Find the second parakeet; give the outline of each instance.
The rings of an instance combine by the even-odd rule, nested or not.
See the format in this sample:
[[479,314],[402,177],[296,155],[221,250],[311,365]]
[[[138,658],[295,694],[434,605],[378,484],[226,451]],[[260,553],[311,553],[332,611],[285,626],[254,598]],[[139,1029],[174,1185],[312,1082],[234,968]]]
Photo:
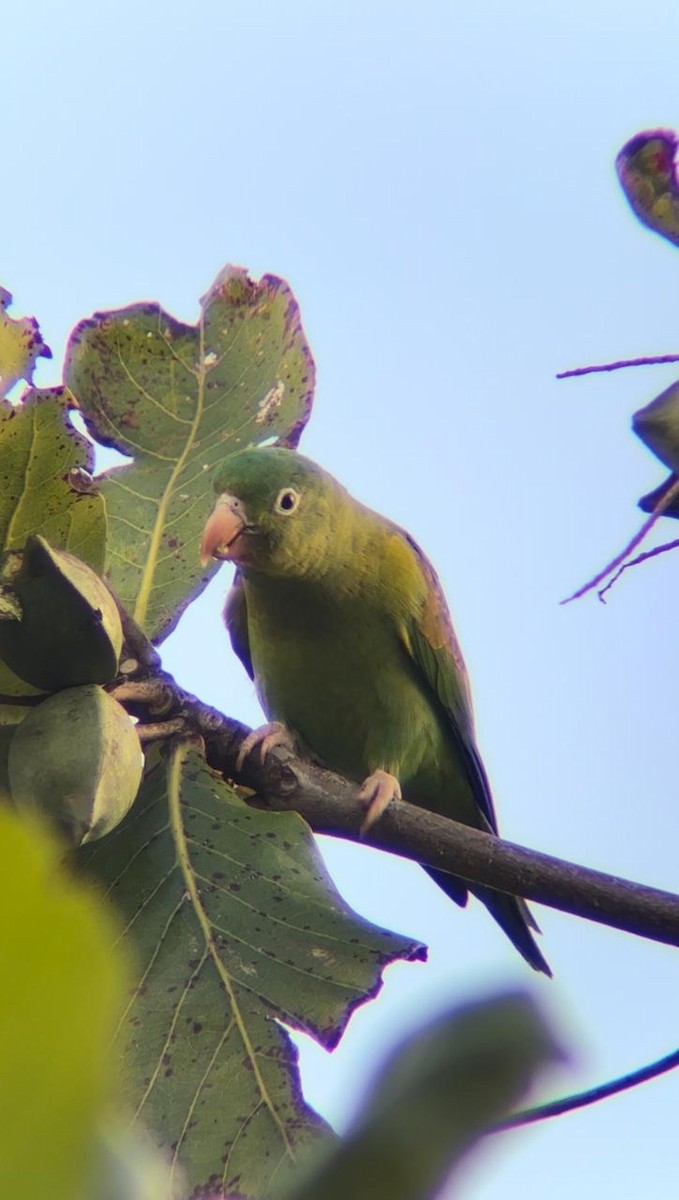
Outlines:
[[[362,785],[357,796],[366,810],[365,826],[376,821],[394,796],[479,829],[498,833],[489,783],[475,741],[472,707],[466,671],[437,574],[414,540],[397,525],[358,502],[324,469],[296,452],[279,447],[246,449],[227,458],[215,475],[217,502],[204,530],[202,557],[232,560],[239,568],[225,607],[225,619],[233,647],[252,678],[270,725],[250,737],[246,751],[287,740],[302,754]],[[531,932],[538,928],[524,900],[474,884],[473,890],[533,969],[552,974]],[[467,902],[467,884],[448,873],[427,868],[431,877],[458,905]]]

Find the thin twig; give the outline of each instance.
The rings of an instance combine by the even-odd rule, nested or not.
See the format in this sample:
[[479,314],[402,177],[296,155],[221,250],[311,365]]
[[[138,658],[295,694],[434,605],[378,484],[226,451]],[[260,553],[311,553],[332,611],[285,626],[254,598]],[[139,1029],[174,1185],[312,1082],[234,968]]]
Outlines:
[[492,1126],[488,1132],[500,1132],[556,1116],[593,1104],[653,1079],[679,1066],[679,1049],[664,1057],[616,1079],[579,1093],[521,1111]]
[[10,694],[0,694],[0,705],[17,706],[36,706],[42,701],[47,698],[46,694],[30,695],[19,695],[15,696]]
[[648,551],[643,552],[631,560],[622,564],[608,582],[605,587],[598,591],[598,596],[602,603],[606,604],[604,597],[607,592],[611,589],[623,573],[629,568],[638,565],[647,560],[679,547],[679,538],[670,542],[662,544]]
[[621,552],[589,581],[569,596],[560,602],[563,605],[581,597],[592,590],[625,561],[629,555],[641,542],[647,535],[672,502],[679,496],[679,477],[658,500],[651,514],[634,536]]
[[562,379],[576,377],[593,373],[608,372],[631,367],[679,362],[679,355],[675,354],[640,357],[635,359],[621,360],[608,363],[577,368],[558,373],[555,378]]

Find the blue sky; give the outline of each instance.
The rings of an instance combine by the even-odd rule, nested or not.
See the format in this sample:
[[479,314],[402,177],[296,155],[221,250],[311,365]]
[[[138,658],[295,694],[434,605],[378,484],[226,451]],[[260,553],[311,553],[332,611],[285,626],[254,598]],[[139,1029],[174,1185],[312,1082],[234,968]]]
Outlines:
[[[644,127],[679,126],[679,8],[672,2],[479,5],[346,0],[178,4],[56,5],[42,1],[3,15],[2,281],[15,295],[14,315],[36,313],[57,362],[40,364],[40,382],[54,382],[65,340],[74,322],[94,310],[154,297],[185,320],[225,260],[286,277],[299,300],[318,368],[317,404],[303,446],[362,499],[412,530],[440,571],[472,675],[481,747],[492,778],[502,830],[514,841],[676,891],[679,826],[675,712],[679,654],[675,632],[679,558],[666,557],[627,575],[604,608],[591,598],[562,609],[557,603],[618,550],[640,521],[634,501],[663,478],[663,470],[629,431],[630,414],[679,376],[670,366],[557,383],[555,371],[583,363],[677,350],[678,252],[637,224],[616,186],[613,159],[627,138]],[[539,912],[554,982],[535,979],[479,904],[461,913],[413,866],[326,838],[323,848],[342,893],[365,916],[429,942],[429,964],[392,967],[380,1000],[358,1013],[342,1046],[331,1056],[304,1044],[304,1077],[308,1098],[341,1128],[378,1055],[418,1016],[497,985],[525,983],[537,990],[574,1059],[549,1092],[586,1087],[670,1051],[678,1041],[679,953],[550,911]],[[554,1199],[676,1195],[676,1073],[603,1105],[495,1141],[468,1170],[465,1200],[514,1200],[531,1186]],[[246,721],[261,719],[252,690],[220,634],[217,615],[228,580],[227,567],[168,644],[166,662],[183,684]]]

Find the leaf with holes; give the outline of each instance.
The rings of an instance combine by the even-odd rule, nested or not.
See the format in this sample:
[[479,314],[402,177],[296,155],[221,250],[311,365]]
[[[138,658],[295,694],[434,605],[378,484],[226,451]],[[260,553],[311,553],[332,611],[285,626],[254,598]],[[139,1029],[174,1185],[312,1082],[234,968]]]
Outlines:
[[301,325],[298,307],[286,283],[270,275],[255,283],[241,269],[225,268],[202,301],[198,325],[181,324],[156,304],[137,304],[116,312],[100,313],[76,326],[68,345],[64,377],[95,439],[133,457],[133,463],[109,470],[100,480],[110,519],[108,574],[113,587],[137,620],[157,642],[171,631],[188,602],[201,591],[217,567],[202,572],[198,558],[199,535],[212,504],[212,468],[232,450],[271,438],[295,446],[311,411],[315,367]]
[[365,923],[346,906],[328,878],[308,827],[296,813],[266,813],[248,807],[195,753],[176,747],[167,761],[151,771],[129,816],[111,835],[78,857],[117,901],[138,956],[139,974],[120,1034],[127,1055],[130,1098],[140,1120],[159,1135],[186,1172],[191,1187],[262,1199],[283,1167],[300,1158],[322,1133],[323,1123],[302,1099],[294,1048],[277,1018],[309,1033],[329,1049],[337,1043],[354,1008],[378,992],[382,968],[396,958],[422,959],[424,947]]
[[37,321],[32,317],[13,319],[9,317],[6,310],[12,303],[12,295],[4,288],[0,286],[0,397],[5,397],[12,388],[22,379],[31,384],[36,362],[39,357],[51,358],[51,351],[43,340]]

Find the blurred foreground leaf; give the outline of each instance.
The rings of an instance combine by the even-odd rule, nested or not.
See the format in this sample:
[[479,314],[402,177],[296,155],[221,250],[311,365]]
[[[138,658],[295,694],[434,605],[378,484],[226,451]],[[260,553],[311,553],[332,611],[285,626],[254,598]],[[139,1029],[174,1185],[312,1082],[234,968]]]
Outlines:
[[368,1197],[372,1200],[430,1200],[462,1158],[495,1122],[501,1119],[523,1098],[539,1071],[560,1055],[549,1031],[529,996],[510,994],[463,1007],[435,1020],[398,1048],[384,1066],[346,1138],[320,1154],[303,1179],[278,1193],[287,1200],[344,1200],[348,1197]]
[[115,1096],[115,1080],[109,1045],[121,1010],[124,986],[122,952],[111,948],[116,934],[99,897],[63,872],[51,841],[38,823],[23,821],[7,807],[0,806],[0,905],[5,915],[0,963],[0,1196],[13,1200],[26,1196],[65,1200],[80,1200],[94,1157],[95,1136],[105,1108]]
[[201,570],[198,560],[200,532],[213,503],[211,469],[231,450],[270,438],[295,446],[311,411],[315,371],[296,303],[286,283],[270,275],[254,283],[242,269],[225,268],[203,299],[197,325],[182,324],[156,304],[136,304],[118,311],[98,313],[75,328],[68,344],[64,378],[96,440],[134,458],[133,463],[110,470],[100,480],[111,520],[107,573],[115,589],[136,619],[156,641],[168,635],[191,598],[199,594],[216,568]]
[[325,1126],[302,1098],[295,1050],[278,1019],[309,1033],[328,1048],[336,1045],[353,1009],[379,991],[382,968],[396,958],[423,959],[423,947],[364,923],[344,903],[327,876],[309,829],[296,813],[266,813],[248,807],[196,754],[177,746],[148,776],[128,817],[110,836],[79,854],[79,860],[105,884],[120,910],[137,952],[139,974],[119,1038],[127,1053],[128,1102],[186,1172],[189,1186],[261,1199],[283,1163],[298,1162]]
[[92,1181],[85,1200],[186,1200],[187,1193],[182,1176],[175,1175],[174,1180],[170,1180],[170,1173],[166,1157],[160,1153],[147,1136],[118,1122],[105,1125],[97,1146],[96,1159],[91,1177]]

